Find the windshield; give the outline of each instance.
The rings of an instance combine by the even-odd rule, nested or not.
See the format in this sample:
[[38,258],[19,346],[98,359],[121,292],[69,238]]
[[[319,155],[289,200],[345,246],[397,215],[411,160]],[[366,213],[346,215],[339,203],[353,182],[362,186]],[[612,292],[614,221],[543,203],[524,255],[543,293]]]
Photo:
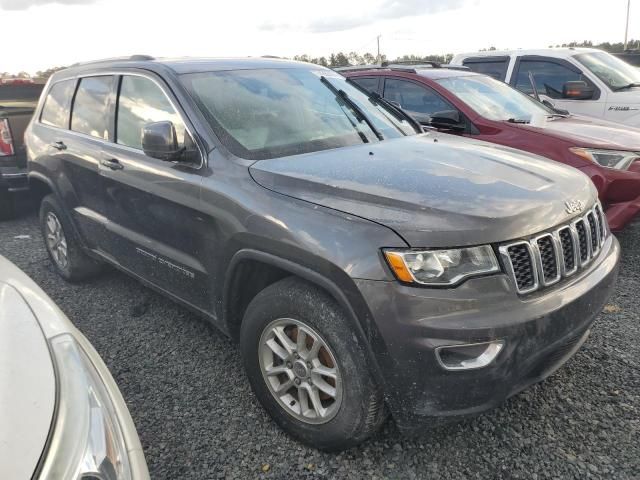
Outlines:
[[640,86],[640,70],[617,58],[605,52],[593,52],[580,54],[573,56],[583,65],[614,91],[619,89],[628,88],[634,86]]
[[553,115],[554,111],[531,97],[517,90],[502,82],[490,77],[482,75],[474,75],[445,78],[438,81],[441,85],[470,106],[479,114],[488,119],[497,121],[506,120],[529,122],[533,115]]
[[259,160],[379,141],[416,134],[416,130],[398,113],[386,108],[358,89],[347,83],[344,77],[328,70],[291,69],[264,69],[211,72],[188,74],[181,76],[182,81],[222,142],[232,153],[243,158]]

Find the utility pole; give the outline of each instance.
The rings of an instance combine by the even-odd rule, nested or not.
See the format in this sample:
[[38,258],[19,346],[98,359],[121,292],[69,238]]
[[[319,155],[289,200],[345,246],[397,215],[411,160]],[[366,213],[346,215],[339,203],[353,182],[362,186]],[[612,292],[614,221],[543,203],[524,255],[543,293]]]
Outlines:
[[[380,47],[380,41],[381,35],[379,35],[375,38],[377,38],[377,63],[380,64],[381,64]],[[626,40],[625,43],[626,45]]]
[[630,13],[630,4],[631,0],[628,0],[627,10],[626,23],[625,33],[624,44],[624,48],[625,52],[627,50],[628,38],[629,15]]

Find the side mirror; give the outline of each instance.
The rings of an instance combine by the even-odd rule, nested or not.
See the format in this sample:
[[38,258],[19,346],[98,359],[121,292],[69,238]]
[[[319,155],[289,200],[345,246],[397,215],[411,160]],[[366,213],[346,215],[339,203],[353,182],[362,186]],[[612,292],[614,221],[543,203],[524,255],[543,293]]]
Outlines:
[[555,110],[555,106],[554,105],[551,101],[547,99],[543,99],[542,102],[544,105],[550,108]]
[[564,84],[563,87],[562,95],[564,99],[581,100],[592,99],[595,92],[594,87],[587,85],[587,83],[583,81],[569,81]]
[[414,118],[414,120],[424,127],[430,127],[431,121],[431,117],[428,115],[423,113],[406,110],[404,111],[410,115],[410,116]]
[[445,130],[462,131],[466,128],[460,117],[460,113],[456,110],[447,110],[445,111],[437,112],[431,115],[430,126],[438,129]]
[[183,151],[178,145],[176,131],[174,125],[169,121],[146,123],[142,130],[142,147],[145,155],[165,161],[178,161]]

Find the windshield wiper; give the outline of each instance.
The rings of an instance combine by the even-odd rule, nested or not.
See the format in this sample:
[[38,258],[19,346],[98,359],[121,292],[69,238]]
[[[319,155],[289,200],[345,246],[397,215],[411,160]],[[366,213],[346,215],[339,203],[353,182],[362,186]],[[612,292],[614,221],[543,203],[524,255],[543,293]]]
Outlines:
[[367,117],[362,110],[348,95],[344,90],[336,88],[325,76],[321,76],[320,81],[324,84],[337,96],[341,99],[353,110],[356,115],[356,118],[360,121],[364,121],[377,138],[381,141],[385,139],[382,134]]
[[525,124],[531,123],[530,122],[529,120],[523,119],[510,118],[506,120],[506,121],[510,123]]
[[350,78],[346,78],[346,82],[361,90],[371,101],[382,105],[396,114],[399,120],[403,118],[409,122],[417,133],[422,133],[423,129],[419,122],[405,111],[382,97],[379,93],[367,91]]
[[614,91],[618,91],[628,89],[635,87],[640,87],[640,82],[635,82],[622,86],[613,88]]

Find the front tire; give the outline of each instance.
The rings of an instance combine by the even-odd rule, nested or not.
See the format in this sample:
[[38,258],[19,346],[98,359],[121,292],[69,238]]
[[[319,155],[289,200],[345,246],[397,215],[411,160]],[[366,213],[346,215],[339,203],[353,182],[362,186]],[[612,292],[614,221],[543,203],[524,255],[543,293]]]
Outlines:
[[246,310],[240,333],[240,345],[246,372],[257,398],[281,428],[297,439],[313,447],[328,451],[345,449],[360,443],[377,431],[385,418],[382,392],[370,373],[364,347],[351,330],[345,314],[333,299],[323,291],[304,281],[291,277],[269,286],[255,297]]
[[54,195],[50,194],[44,197],[41,203],[39,216],[41,229],[45,243],[45,247],[52,263],[58,274],[69,282],[75,282],[83,280],[95,275],[101,270],[102,265],[85,254],[77,239],[73,230]]

